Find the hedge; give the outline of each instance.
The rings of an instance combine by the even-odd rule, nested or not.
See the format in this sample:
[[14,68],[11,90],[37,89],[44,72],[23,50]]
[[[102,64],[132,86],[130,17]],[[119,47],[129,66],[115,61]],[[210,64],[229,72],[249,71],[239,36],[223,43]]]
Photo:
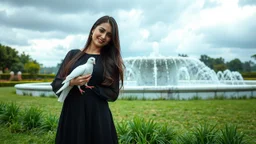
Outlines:
[[42,81],[8,81],[6,82],[0,82],[0,87],[13,87],[17,84],[30,83],[38,83]]
[[245,78],[256,78],[256,72],[245,72],[241,73],[242,77]]
[[[54,79],[55,75],[56,74],[40,74],[34,75],[36,76],[27,73],[23,73],[22,75],[22,79],[24,80],[39,79]],[[9,74],[3,73],[5,74],[0,74],[0,79],[5,80],[9,80],[10,76],[10,74]]]

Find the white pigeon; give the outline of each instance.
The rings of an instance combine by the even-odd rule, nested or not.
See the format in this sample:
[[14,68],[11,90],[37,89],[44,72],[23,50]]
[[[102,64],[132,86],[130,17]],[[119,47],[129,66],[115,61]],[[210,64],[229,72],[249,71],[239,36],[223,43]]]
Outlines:
[[[85,64],[79,66],[74,69],[66,78],[62,83],[63,84],[65,84],[56,92],[57,94],[60,93],[62,90],[62,92],[58,99],[59,102],[64,102],[65,99],[69,92],[73,87],[74,86],[69,86],[71,80],[79,76],[88,75],[88,74],[92,74],[93,70],[93,64],[95,64],[95,59],[94,57],[90,57]],[[80,87],[79,85],[78,87],[81,93],[84,92]],[[88,86],[86,82],[85,86],[89,88],[91,88],[91,86]]]

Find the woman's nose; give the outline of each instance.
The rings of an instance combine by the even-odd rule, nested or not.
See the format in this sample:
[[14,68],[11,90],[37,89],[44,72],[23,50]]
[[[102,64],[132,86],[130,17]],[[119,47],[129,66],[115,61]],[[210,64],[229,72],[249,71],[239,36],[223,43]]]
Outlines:
[[101,37],[105,39],[106,37],[106,33],[103,33]]

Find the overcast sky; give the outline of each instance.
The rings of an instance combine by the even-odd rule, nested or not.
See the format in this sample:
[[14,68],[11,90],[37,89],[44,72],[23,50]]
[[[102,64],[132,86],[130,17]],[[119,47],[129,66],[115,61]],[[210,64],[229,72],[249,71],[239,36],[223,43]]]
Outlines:
[[85,44],[90,29],[93,23],[100,17],[104,15],[109,15],[114,17],[118,23],[122,53],[122,57],[149,56],[153,50],[158,50],[160,55],[167,56],[178,56],[178,54],[186,54],[190,57],[199,59],[201,55],[205,54],[213,58],[223,57],[227,62],[235,58],[239,58],[242,62],[252,60],[251,56],[256,53],[256,0],[95,0],[91,1],[87,0],[0,0],[0,43],[16,49],[21,53],[23,51],[45,66],[56,66],[70,49],[81,49]]

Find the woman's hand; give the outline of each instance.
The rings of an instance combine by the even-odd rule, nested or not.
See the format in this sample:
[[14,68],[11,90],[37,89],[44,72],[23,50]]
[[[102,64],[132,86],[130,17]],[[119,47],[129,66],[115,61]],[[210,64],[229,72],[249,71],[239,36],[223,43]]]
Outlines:
[[91,78],[91,74],[83,76],[79,76],[71,80],[69,85],[72,86],[76,85],[80,86],[84,85],[89,82],[90,78]]

